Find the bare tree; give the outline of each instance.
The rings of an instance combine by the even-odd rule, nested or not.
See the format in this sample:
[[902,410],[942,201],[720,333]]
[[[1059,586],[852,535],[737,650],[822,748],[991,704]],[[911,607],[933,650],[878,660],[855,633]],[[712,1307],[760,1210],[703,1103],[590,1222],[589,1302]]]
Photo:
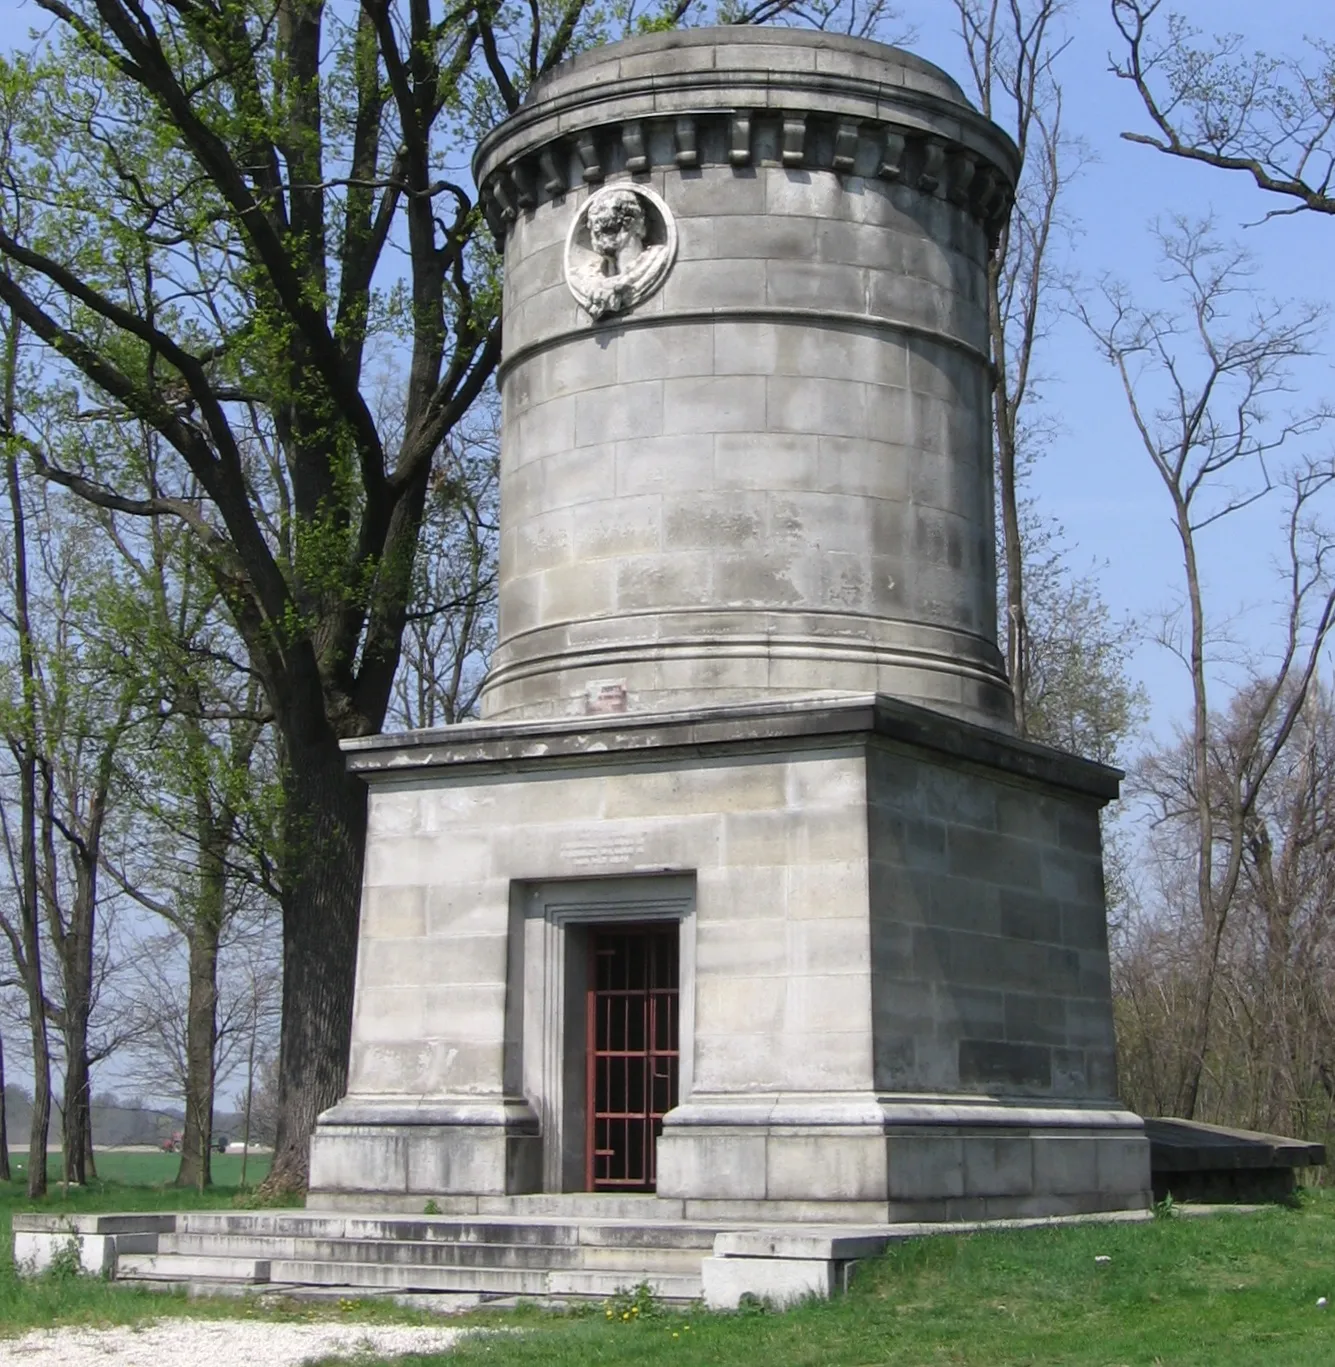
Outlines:
[[[1178,313],[1140,307],[1123,286],[1106,281],[1100,305],[1082,307],[1082,316],[1104,356],[1117,369],[1140,444],[1166,495],[1182,561],[1182,605],[1167,618],[1160,640],[1181,660],[1191,685],[1192,711],[1186,734],[1189,787],[1164,786],[1150,769],[1146,783],[1159,823],[1189,823],[1189,865],[1195,961],[1181,979],[1187,1003],[1176,1008],[1185,1031],[1181,1070],[1171,1089],[1171,1113],[1196,1115],[1207,1053],[1222,949],[1243,874],[1247,835],[1268,777],[1290,742],[1331,626],[1335,595],[1329,570],[1335,548],[1316,516],[1335,476],[1330,462],[1288,461],[1289,445],[1323,427],[1324,410],[1274,418],[1268,410],[1289,392],[1292,363],[1310,353],[1319,336],[1320,311],[1267,305],[1249,288],[1247,258],[1215,240],[1210,224],[1179,221],[1159,233],[1165,286],[1178,297]],[[1218,713],[1214,697],[1220,640],[1207,609],[1201,560],[1207,535],[1220,535],[1236,515],[1282,488],[1287,494],[1278,646],[1263,670],[1255,670],[1254,702],[1235,740],[1223,780],[1213,772],[1212,744]]]
[[[218,970],[220,953],[232,919],[272,864],[271,797],[274,791],[272,755],[256,761],[269,719],[257,678],[240,663],[244,652],[223,618],[223,606],[192,537],[176,521],[159,518],[119,520],[107,512],[107,530],[124,571],[99,594],[99,610],[109,630],[103,653],[105,674],[152,698],[152,713],[135,745],[122,750],[121,789],[128,813],[118,851],[103,856],[106,870],[128,899],[164,920],[188,949],[188,998],[178,1018],[185,1066],[177,1079],[186,1113],[177,1185],[201,1188],[209,1184],[219,1025]],[[152,481],[159,445],[151,428],[140,432],[141,456]],[[248,856],[260,852],[260,868]]]
[[1029,734],[1030,635],[1026,612],[1024,531],[1020,488],[1026,463],[1035,455],[1033,409],[1038,381],[1036,353],[1047,334],[1052,314],[1053,268],[1051,258],[1054,235],[1062,229],[1061,198],[1080,153],[1062,131],[1063,95],[1055,67],[1069,40],[1057,30],[1064,0],[954,0],[975,94],[984,115],[1000,123],[1014,138],[1022,159],[1015,204],[988,261],[987,298],[994,381],[993,412],[1001,534],[1007,664],[1015,700],[1016,727],[1021,736]]
[[1134,86],[1156,131],[1152,134],[1128,131],[1121,136],[1171,156],[1248,176],[1261,189],[1289,202],[1266,217],[1306,212],[1335,213],[1335,41],[1308,38],[1306,60],[1245,50],[1244,39],[1235,33],[1206,38],[1179,14],[1161,12],[1164,0],[1112,0],[1112,16],[1125,45],[1124,56],[1113,60],[1114,73]]
[[424,517],[418,585],[405,628],[403,666],[395,680],[393,714],[397,723],[412,728],[448,725],[474,714],[495,636],[497,572],[499,453],[499,405],[493,390],[445,445],[440,472],[434,482]]
[[192,1121],[189,1106],[207,1106],[207,1114],[195,1117],[193,1129],[201,1130],[206,1144],[217,1138],[213,1099],[239,1072],[251,1077],[256,1055],[271,1056],[277,1030],[281,975],[275,952],[278,928],[269,906],[256,899],[227,918],[214,966],[206,1092],[200,1100],[198,1045],[202,1035],[189,1010],[198,1001],[197,950],[187,937],[175,930],[140,938],[132,981],[123,994],[124,1007],[136,1026],[129,1054],[132,1081],[147,1092],[188,1098],[177,1185],[203,1186],[211,1181],[210,1164],[190,1152]]
[[[1245,827],[1239,881],[1220,943],[1215,998],[1197,1108],[1199,1119],[1324,1139],[1335,1120],[1335,1004],[1335,787],[1335,716],[1329,691],[1314,680],[1290,736],[1262,783]],[[1198,837],[1191,737],[1183,736],[1148,758],[1140,780],[1153,796],[1159,815],[1143,861],[1154,877],[1155,912],[1134,923],[1115,955],[1123,1079],[1129,1103],[1149,1111],[1172,1110],[1190,1063],[1192,987],[1207,950],[1198,917],[1171,913],[1193,904]],[[1212,805],[1220,857],[1226,859],[1236,777],[1267,750],[1254,744],[1255,733],[1284,724],[1288,710],[1271,705],[1269,679],[1259,678],[1243,684],[1214,716],[1209,746]]]
[[0,1181],[7,1182],[12,1180],[10,1163],[7,1118],[7,1100],[6,1095],[3,1038],[3,1030],[0,1030]]
[[[64,1076],[60,1110],[65,1181],[85,1182],[92,1159],[89,1070],[117,1045],[117,1029],[95,1029],[101,986],[109,968],[100,854],[114,802],[117,752],[138,716],[141,693],[100,669],[96,645],[102,629],[93,606],[94,586],[105,571],[96,526],[88,523],[86,506],[43,487],[25,487],[17,472],[19,453],[36,442],[30,417],[40,402],[28,385],[22,434],[15,408],[6,415],[8,472],[10,601],[0,603],[6,687],[0,691],[0,727],[16,765],[12,779],[18,799],[0,820],[17,915],[0,914],[0,920],[31,1012],[38,1011],[45,1021],[32,1027],[36,1098],[33,1127],[49,1126],[49,1079],[53,1053],[51,1031],[58,1033]],[[30,1168],[30,1183],[40,1183],[45,1167]],[[11,317],[11,338],[19,337],[19,326]],[[44,1140],[32,1149],[44,1153]]]

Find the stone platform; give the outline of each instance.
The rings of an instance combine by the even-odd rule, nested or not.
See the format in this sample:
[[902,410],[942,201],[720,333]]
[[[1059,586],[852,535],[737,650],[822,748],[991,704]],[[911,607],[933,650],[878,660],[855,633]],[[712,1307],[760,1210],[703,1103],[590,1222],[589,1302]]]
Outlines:
[[1151,1146],[1152,1185],[1156,1202],[1170,1196],[1176,1201],[1221,1202],[1282,1201],[1291,1198],[1298,1187],[1298,1173],[1302,1168],[1326,1165],[1325,1145],[1263,1133],[1178,1119],[1146,1117],[1144,1124]]

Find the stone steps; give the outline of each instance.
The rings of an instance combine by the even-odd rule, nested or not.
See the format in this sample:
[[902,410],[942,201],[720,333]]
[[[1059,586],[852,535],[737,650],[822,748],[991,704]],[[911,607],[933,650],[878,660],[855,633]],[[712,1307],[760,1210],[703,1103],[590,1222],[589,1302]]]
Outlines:
[[547,1247],[588,1247],[592,1246],[708,1250],[723,1224],[679,1221],[658,1224],[626,1220],[589,1221],[548,1218],[496,1218],[483,1221],[450,1217],[391,1217],[373,1218],[339,1215],[313,1216],[299,1212],[190,1212],[177,1215],[173,1237],[200,1236],[212,1237],[371,1240],[492,1244],[535,1244]]
[[663,1299],[688,1302],[701,1296],[700,1258],[694,1258],[694,1270],[645,1270],[641,1268],[555,1268],[538,1263],[527,1267],[479,1266],[413,1263],[401,1261],[359,1261],[352,1258],[250,1258],[213,1254],[162,1253],[122,1255],[115,1279],[123,1282],[260,1287],[276,1283],[290,1287],[347,1288],[349,1292],[372,1291],[481,1293],[488,1295],[602,1298],[644,1281]]
[[176,1253],[120,1254],[117,1261],[116,1281],[161,1281],[174,1283],[189,1282],[199,1279],[215,1282],[258,1284],[270,1282],[271,1260],[219,1255],[192,1255]]
[[692,1300],[701,1296],[702,1282],[698,1265],[694,1273],[651,1273],[579,1269],[438,1267],[308,1260],[274,1260],[269,1268],[272,1280],[313,1285],[347,1285],[353,1287],[390,1287],[407,1291],[468,1291],[529,1296],[605,1297],[644,1281],[663,1299]]
[[709,1247],[651,1247],[638,1245],[542,1244],[527,1240],[520,1242],[434,1241],[342,1238],[300,1238],[279,1236],[188,1233],[159,1236],[158,1253],[186,1256],[302,1260],[402,1264],[418,1266],[454,1266],[672,1272],[696,1271]]
[[19,1212],[13,1218],[15,1259],[21,1275],[39,1272],[76,1246],[82,1270],[147,1287],[182,1289],[193,1295],[389,1296],[449,1309],[504,1298],[601,1299],[645,1281],[664,1300],[703,1300],[714,1308],[734,1308],[747,1295],[769,1297],[780,1305],[807,1295],[828,1296],[846,1284],[849,1268],[896,1240],[990,1228],[1147,1219],[1150,1212],[934,1225],[701,1224],[675,1220],[652,1222],[534,1218],[369,1217],[290,1211],[55,1215]]
[[[463,1196],[443,1194],[431,1198],[439,1215],[424,1218],[452,1218],[471,1217],[533,1220],[548,1218],[585,1221],[633,1221],[645,1224],[682,1220],[686,1214],[684,1200],[641,1194],[571,1193],[535,1193],[507,1196]],[[389,1193],[322,1192],[314,1189],[306,1196],[305,1213],[310,1217],[366,1214],[370,1216],[391,1214],[396,1218],[421,1217],[427,1196],[421,1194],[396,1196]]]
[[155,1285],[247,1289],[308,1287],[328,1293],[341,1287],[350,1293],[452,1293],[457,1295],[601,1298],[646,1281],[660,1297],[677,1301],[697,1299],[702,1293],[701,1262],[712,1251],[718,1226],[680,1221],[662,1223],[602,1218],[584,1222],[567,1209],[563,1216],[366,1216],[327,1212],[183,1212],[155,1236],[156,1251],[123,1252],[114,1273],[118,1280]]

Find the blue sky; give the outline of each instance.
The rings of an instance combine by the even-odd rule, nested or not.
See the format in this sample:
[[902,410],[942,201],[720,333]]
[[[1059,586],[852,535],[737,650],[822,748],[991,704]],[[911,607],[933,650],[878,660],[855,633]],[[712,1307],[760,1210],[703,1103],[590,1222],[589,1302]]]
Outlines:
[[[1276,297],[1335,302],[1335,220],[1311,213],[1250,227],[1279,201],[1256,190],[1243,177],[1183,162],[1121,140],[1122,130],[1147,131],[1147,119],[1132,88],[1110,74],[1108,55],[1116,37],[1106,0],[1074,0],[1069,26],[1073,41],[1062,60],[1067,126],[1087,142],[1094,158],[1071,187],[1069,205],[1082,230],[1075,263],[1091,288],[1108,271],[1120,276],[1147,302],[1163,292],[1155,276],[1155,250],[1146,227],[1157,216],[1215,214],[1220,233],[1242,242],[1257,259],[1257,284]],[[1097,356],[1083,330],[1073,322],[1059,326],[1044,369],[1055,377],[1046,393],[1065,430],[1035,474],[1034,494],[1065,525],[1078,566],[1097,565],[1106,601],[1117,611],[1149,616],[1170,603],[1182,573],[1162,488],[1138,445],[1115,372]],[[1238,633],[1262,644],[1276,587],[1273,533],[1281,506],[1276,502],[1204,539],[1207,593],[1221,615],[1248,609]],[[1308,33],[1332,34],[1330,9],[1309,0],[1283,0],[1263,6],[1232,0],[1184,0],[1175,7],[1206,31],[1242,33],[1249,48],[1296,52]],[[1161,647],[1146,645],[1135,654],[1134,669],[1151,694],[1153,730],[1161,733],[1184,712],[1189,694],[1181,668]],[[927,19],[904,7],[919,28],[915,49],[959,77],[967,74],[951,19],[953,5],[938,4]],[[1335,398],[1329,348],[1325,357],[1303,367],[1303,399]],[[1330,451],[1334,433],[1317,448]]]

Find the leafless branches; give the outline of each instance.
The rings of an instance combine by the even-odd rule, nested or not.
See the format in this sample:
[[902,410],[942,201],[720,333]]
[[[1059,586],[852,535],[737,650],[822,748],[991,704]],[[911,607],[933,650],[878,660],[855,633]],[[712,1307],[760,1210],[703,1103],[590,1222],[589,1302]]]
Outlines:
[[1062,124],[1062,92],[1056,66],[1068,41],[1057,28],[1064,5],[1058,0],[955,0],[960,32],[980,109],[1011,132],[1022,158],[1014,208],[989,262],[987,279],[989,326],[994,374],[993,411],[1001,534],[1007,664],[1015,700],[1016,728],[1022,736],[1029,733],[1030,638],[1025,587],[1025,553],[1020,490],[1025,465],[1036,454],[1025,440],[1036,428],[1030,420],[1037,380],[1036,356],[1049,327],[1053,273],[1051,254],[1054,235],[1061,230],[1061,196],[1079,161],[1079,148],[1066,137]]
[[[1312,352],[1320,333],[1320,311],[1268,304],[1251,289],[1245,256],[1217,241],[1209,223],[1178,222],[1159,231],[1164,281],[1175,297],[1175,308],[1145,308],[1116,283],[1106,281],[1099,304],[1082,306],[1082,316],[1104,355],[1119,375],[1141,449],[1164,489],[1183,564],[1181,626],[1174,617],[1163,639],[1185,666],[1192,690],[1191,721],[1167,768],[1160,760],[1143,765],[1140,781],[1159,827],[1177,832],[1174,895],[1186,919],[1182,932],[1196,957],[1182,987],[1190,1004],[1175,1008],[1185,1023],[1169,1110],[1190,1117],[1200,1104],[1224,949],[1243,881],[1257,808],[1298,727],[1335,617],[1334,541],[1320,516],[1335,477],[1330,457],[1293,456],[1294,445],[1320,432],[1332,415],[1322,409],[1275,415],[1270,409],[1291,394],[1293,363]],[[1221,744],[1225,712],[1214,700],[1222,662],[1217,658],[1202,559],[1205,536],[1218,536],[1246,510],[1280,490],[1286,497],[1277,644],[1267,660],[1251,661],[1244,708],[1235,707],[1228,724],[1228,744]]]
[[1266,217],[1304,211],[1335,214],[1335,43],[1309,38],[1307,60],[1245,51],[1243,39],[1235,33],[1206,38],[1179,14],[1160,14],[1164,0],[1112,0],[1112,16],[1124,44],[1123,54],[1111,61],[1114,73],[1134,86],[1157,133],[1126,132],[1121,136],[1178,158],[1248,175],[1260,189],[1294,202]]

